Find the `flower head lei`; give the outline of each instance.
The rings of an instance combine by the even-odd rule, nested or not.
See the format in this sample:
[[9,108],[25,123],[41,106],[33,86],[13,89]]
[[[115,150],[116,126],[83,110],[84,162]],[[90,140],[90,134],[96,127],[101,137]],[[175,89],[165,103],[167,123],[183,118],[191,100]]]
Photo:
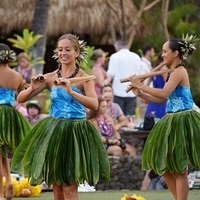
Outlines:
[[10,63],[15,62],[17,59],[16,53],[12,50],[0,50],[0,62],[6,63],[4,62]]
[[186,60],[189,55],[195,50],[196,50],[195,44],[196,46],[196,44],[199,40],[200,39],[195,37],[197,36],[193,35],[188,36],[190,35],[188,34],[187,33],[185,37],[183,33],[182,38],[183,42],[179,42],[182,46],[181,45],[181,50],[183,55],[182,56],[183,60]]
[[[79,37],[78,36],[74,36],[78,39],[79,43],[79,47],[80,49],[79,56],[77,57],[77,61],[79,64],[82,60],[83,61],[87,63],[86,57],[87,55],[86,41],[85,43],[84,40],[79,40]],[[51,57],[58,61],[59,63],[58,51],[57,47],[53,52],[54,52],[54,55]]]

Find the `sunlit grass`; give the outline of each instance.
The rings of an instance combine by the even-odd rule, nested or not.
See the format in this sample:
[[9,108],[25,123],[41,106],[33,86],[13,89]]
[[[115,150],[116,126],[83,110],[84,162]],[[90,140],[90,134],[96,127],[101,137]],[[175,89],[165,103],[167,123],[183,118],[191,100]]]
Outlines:
[[[79,194],[80,200],[120,200],[123,196],[124,194],[131,195],[135,193],[135,194],[143,196],[145,199],[146,200],[172,200],[173,198],[171,194],[168,190],[160,191],[127,191],[123,190],[125,191],[107,191],[87,192],[79,192]],[[26,198],[22,197],[24,198],[15,197],[14,199],[19,200],[26,200],[30,199],[41,200],[53,200],[53,193],[51,192],[48,192],[44,193],[40,193],[42,194],[38,197]],[[190,190],[188,200],[199,200],[200,198],[200,190]]]

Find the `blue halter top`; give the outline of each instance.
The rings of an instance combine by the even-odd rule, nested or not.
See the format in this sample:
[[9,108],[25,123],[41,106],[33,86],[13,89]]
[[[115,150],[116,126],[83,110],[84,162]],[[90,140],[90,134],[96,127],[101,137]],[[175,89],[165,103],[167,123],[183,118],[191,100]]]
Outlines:
[[14,107],[15,97],[15,90],[6,88],[0,88],[0,105],[4,104],[9,105]]
[[[64,90],[63,88],[59,87],[53,87],[50,91],[50,96],[51,102],[50,111],[49,115],[52,117],[62,119],[81,119],[86,118],[86,112],[85,107],[81,104]],[[83,92],[78,88],[74,86],[71,89],[77,92],[82,94]]]
[[166,110],[167,113],[172,113],[181,111],[186,110],[194,108],[193,107],[194,102],[192,96],[189,86],[184,86],[178,85],[180,86],[177,86],[173,92],[172,92],[167,101]]

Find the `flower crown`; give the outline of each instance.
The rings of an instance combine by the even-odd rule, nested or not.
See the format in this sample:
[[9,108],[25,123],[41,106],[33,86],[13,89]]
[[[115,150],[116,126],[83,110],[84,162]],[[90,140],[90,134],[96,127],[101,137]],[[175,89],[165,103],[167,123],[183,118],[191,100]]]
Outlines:
[[15,62],[17,59],[16,53],[12,50],[0,50],[0,63],[4,62],[5,64],[5,62],[10,63]]
[[[86,57],[87,55],[86,41],[85,43],[83,40],[79,40],[78,36],[74,36],[78,39],[79,43],[79,47],[80,49],[79,56],[77,57],[77,61],[79,64],[82,60],[83,61],[87,63]],[[55,54],[51,57],[54,58],[59,63],[58,53],[58,49],[57,48],[53,51],[54,53]]]
[[193,35],[188,36],[190,35],[188,34],[187,33],[185,37],[183,33],[182,38],[183,42],[178,42],[182,45],[181,47],[181,51],[183,54],[182,56],[183,60],[186,60],[189,55],[195,50],[196,50],[195,44],[196,46],[196,44],[199,40],[200,39],[195,37],[197,36]]

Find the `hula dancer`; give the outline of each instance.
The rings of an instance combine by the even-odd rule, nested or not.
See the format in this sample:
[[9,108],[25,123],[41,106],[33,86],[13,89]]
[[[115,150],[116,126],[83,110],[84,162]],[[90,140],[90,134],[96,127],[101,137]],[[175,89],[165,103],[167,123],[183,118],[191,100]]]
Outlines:
[[163,45],[162,56],[166,65],[167,65],[172,69],[174,69],[168,77],[163,89],[151,88],[142,84],[136,76],[131,76],[130,79],[134,88],[132,91],[140,97],[148,101],[158,103],[163,103],[167,101],[166,109],[167,113],[161,120],[157,122],[147,139],[143,152],[142,166],[143,170],[152,170],[159,175],[163,175],[168,187],[173,195],[175,200],[187,200],[189,189],[187,175],[187,167],[189,163],[196,168],[200,168],[200,114],[192,109],[194,104],[190,88],[188,73],[184,66],[183,61],[185,59],[195,50],[195,43],[199,40],[193,36],[187,36],[182,39],[172,39],[168,41]]
[[[90,122],[86,120],[86,108],[97,110],[98,104],[97,96],[95,92],[94,81],[79,81],[77,80],[88,76],[79,66],[77,62],[85,58],[86,50],[84,41],[79,41],[77,37],[71,34],[66,34],[59,38],[54,57],[59,60],[59,69],[51,73],[40,75],[32,79],[31,85],[28,89],[21,92],[18,97],[18,102],[24,102],[36,95],[45,89],[50,89],[50,94],[51,104],[49,116],[35,125],[28,135],[17,149],[12,160],[12,170],[19,173],[21,169],[26,177],[30,178],[31,184],[39,184],[45,181],[49,186],[53,184],[54,200],[70,200],[68,199],[78,200],[77,185],[86,181],[91,185],[95,185],[99,180],[108,181],[110,176],[109,160],[107,154],[100,137],[94,126]],[[76,83],[70,82],[72,77],[76,77]]]
[[10,169],[10,165],[8,155],[12,155],[15,150],[19,144],[24,138],[31,128],[30,124],[28,122],[21,113],[20,113],[14,108],[15,98],[16,93],[21,92],[24,88],[24,83],[21,74],[9,68],[9,63],[16,61],[16,54],[5,44],[1,43],[0,46],[0,200],[4,200],[3,188],[3,184],[2,180],[4,175],[6,179],[6,199],[8,200],[12,199],[13,195],[13,186],[11,182]]

